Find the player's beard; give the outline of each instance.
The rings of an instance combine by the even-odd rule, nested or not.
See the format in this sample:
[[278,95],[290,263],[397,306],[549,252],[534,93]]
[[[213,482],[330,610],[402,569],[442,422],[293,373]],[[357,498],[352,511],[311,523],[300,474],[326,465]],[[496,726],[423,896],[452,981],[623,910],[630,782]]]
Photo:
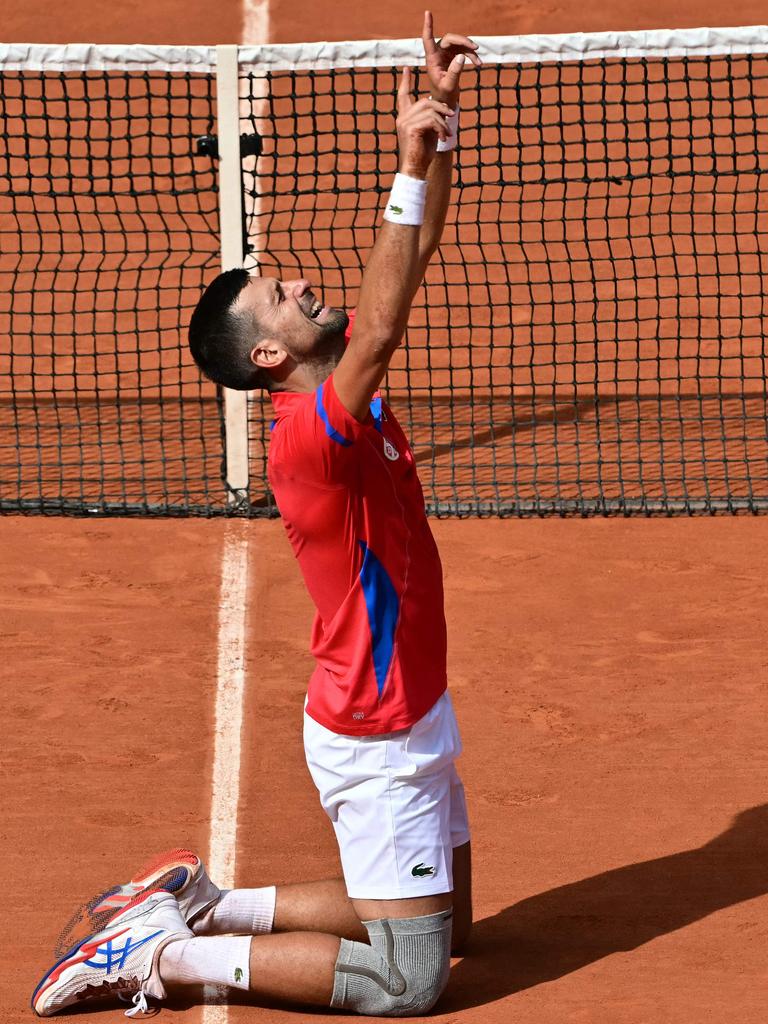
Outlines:
[[298,364],[312,367],[314,374],[323,381],[336,369],[346,348],[345,332],[349,323],[349,318],[343,309],[329,308],[326,320],[321,324],[314,324],[311,336],[303,337],[298,345],[295,339],[288,347],[289,352]]
[[328,339],[341,335],[342,339],[349,323],[349,318],[347,314],[344,310],[330,307],[325,321],[321,324],[316,324],[320,331],[320,339],[323,344]]
[[349,317],[343,309],[330,308],[326,320],[321,324],[316,325],[319,329],[317,339],[313,348],[312,361],[331,361],[335,367],[341,357],[346,347],[345,331],[349,323]]

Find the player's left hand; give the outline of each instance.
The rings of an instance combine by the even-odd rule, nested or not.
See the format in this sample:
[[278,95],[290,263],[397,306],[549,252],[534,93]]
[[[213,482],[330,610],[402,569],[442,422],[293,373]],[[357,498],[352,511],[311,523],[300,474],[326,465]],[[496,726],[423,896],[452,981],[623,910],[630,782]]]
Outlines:
[[458,99],[461,62],[452,63],[459,54],[467,58],[476,66],[480,66],[482,62],[477,53],[478,45],[465,35],[447,34],[438,40],[434,40],[432,12],[427,10],[425,13],[422,37],[432,98],[453,107]]

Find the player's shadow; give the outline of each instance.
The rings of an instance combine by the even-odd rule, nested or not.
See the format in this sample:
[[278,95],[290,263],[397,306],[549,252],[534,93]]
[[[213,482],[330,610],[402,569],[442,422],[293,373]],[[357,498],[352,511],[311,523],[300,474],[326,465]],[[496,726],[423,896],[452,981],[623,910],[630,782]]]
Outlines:
[[676,931],[719,910],[768,893],[768,803],[740,812],[727,830],[701,847],[608,871],[532,896],[476,923],[465,959],[453,969],[449,986],[438,1007],[441,1013],[487,1004],[521,990],[552,981],[614,953],[634,949],[660,936]]
[[477,426],[468,433],[460,428],[456,429],[450,421],[447,427],[450,439],[443,442],[435,441],[432,445],[421,444],[421,435],[428,436],[431,430],[438,437],[443,426],[439,417],[435,418],[428,427],[424,425],[416,431],[419,442],[414,455],[414,461],[418,464],[426,462],[430,463],[442,456],[449,455],[460,449],[488,447],[507,437],[535,430],[537,426],[548,424],[560,425],[579,421],[589,413],[594,412],[596,403],[593,396],[582,400],[560,399],[557,405],[542,406],[534,410],[529,409],[517,410],[514,419],[505,418],[495,419],[492,407],[488,407],[486,417],[481,403],[477,402],[473,414],[480,423],[484,419],[493,420],[493,424],[483,428]]

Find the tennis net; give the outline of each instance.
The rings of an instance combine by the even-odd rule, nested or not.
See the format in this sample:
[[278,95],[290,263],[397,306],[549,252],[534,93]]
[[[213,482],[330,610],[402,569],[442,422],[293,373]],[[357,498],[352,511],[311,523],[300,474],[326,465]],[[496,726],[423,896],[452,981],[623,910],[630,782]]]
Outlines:
[[[430,513],[441,515],[761,512],[768,508],[765,273],[768,266],[768,28],[481,39],[485,67],[466,71],[456,185],[442,246],[414,303],[406,340],[386,380],[388,399],[411,437]],[[185,348],[186,324],[203,284],[219,265],[217,166],[209,143],[216,132],[216,54],[209,47],[157,51],[5,49],[2,55],[1,248],[0,341],[0,507],[7,511],[275,515],[265,476],[270,404],[255,393],[247,405],[248,482],[233,502],[226,462],[222,394],[199,378]],[[399,66],[421,62],[418,41],[240,48],[239,130],[258,140],[260,155],[243,157],[243,200],[250,266],[266,274],[307,275],[328,303],[351,308],[397,162],[393,118]]]

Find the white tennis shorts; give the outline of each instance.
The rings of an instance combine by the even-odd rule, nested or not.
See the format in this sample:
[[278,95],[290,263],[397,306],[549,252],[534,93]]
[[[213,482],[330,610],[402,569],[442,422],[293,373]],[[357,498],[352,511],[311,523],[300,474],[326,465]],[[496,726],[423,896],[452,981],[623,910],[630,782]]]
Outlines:
[[470,840],[464,789],[453,763],[461,751],[461,741],[450,697],[445,692],[429,712],[409,729],[378,736],[346,736],[329,731],[304,713],[304,744],[308,766],[324,808],[335,828],[348,895],[357,899],[401,899],[452,892],[452,850]]

